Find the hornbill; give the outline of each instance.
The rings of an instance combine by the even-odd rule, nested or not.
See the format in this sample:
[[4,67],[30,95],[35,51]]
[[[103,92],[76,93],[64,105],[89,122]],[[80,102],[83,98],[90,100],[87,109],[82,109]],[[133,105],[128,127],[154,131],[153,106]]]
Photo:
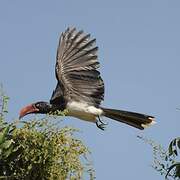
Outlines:
[[57,79],[57,84],[55,89],[52,94],[50,102],[46,102],[40,101],[29,105],[21,109],[19,116],[21,118],[28,114],[33,113],[42,113],[40,114],[52,113],[58,110],[64,111],[63,110],[67,109],[67,116],[71,116],[87,121],[91,122],[96,123],[97,127],[104,130],[104,124],[100,118],[104,116],[119,122],[125,123],[129,125],[142,130],[143,129],[154,123],[154,117],[149,115],[121,110],[111,109],[105,108],[100,106],[101,101],[104,100],[104,83],[100,75],[100,73],[97,69],[99,68],[98,55],[97,56],[98,48],[96,45],[96,39],[90,38],[90,34],[87,34],[82,31],[77,31],[76,28],[67,28],[66,31],[61,34],[57,51],[55,70],[55,74]]

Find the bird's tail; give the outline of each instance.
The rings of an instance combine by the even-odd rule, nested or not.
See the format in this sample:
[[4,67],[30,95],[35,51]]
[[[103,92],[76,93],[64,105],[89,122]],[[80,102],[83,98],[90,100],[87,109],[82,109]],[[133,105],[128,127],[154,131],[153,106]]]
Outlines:
[[151,116],[134,112],[130,112],[121,110],[117,110],[113,109],[102,108],[104,115],[105,116],[112,119],[117,121],[120,122],[125,123],[129,125],[142,130],[147,127],[155,123],[154,118],[155,117]]

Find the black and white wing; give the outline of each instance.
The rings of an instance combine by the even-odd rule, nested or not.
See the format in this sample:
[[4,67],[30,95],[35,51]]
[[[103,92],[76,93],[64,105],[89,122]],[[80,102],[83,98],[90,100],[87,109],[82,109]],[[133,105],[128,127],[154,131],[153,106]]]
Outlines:
[[61,34],[57,51],[56,67],[55,72],[56,70],[56,75],[58,82],[57,86],[52,96],[51,101],[58,99],[61,95],[61,99],[63,97],[66,102],[72,101],[85,102],[90,105],[94,105],[94,106],[98,107],[101,102],[104,98],[104,84],[99,71],[97,70],[99,67],[99,62],[97,61],[98,57],[97,54],[98,48],[95,43],[96,43],[96,39],[91,39],[90,34],[86,34],[82,31],[77,31],[76,28],[68,28],[65,32]]

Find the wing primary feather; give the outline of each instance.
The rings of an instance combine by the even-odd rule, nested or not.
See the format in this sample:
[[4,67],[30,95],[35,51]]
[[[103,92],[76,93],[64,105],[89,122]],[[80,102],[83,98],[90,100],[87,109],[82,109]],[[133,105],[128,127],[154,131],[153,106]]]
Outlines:
[[70,39],[71,42],[69,48],[67,48],[64,52],[64,58],[67,54],[71,53],[71,52],[74,48],[75,45],[79,43],[80,40],[81,42],[81,38],[79,41],[75,42],[83,33],[82,29],[81,31],[77,32],[74,37],[71,36],[72,39]]
[[79,51],[79,49],[83,43],[83,42],[87,41],[88,38],[90,38],[90,34],[83,36],[76,42],[72,42],[72,44],[70,48],[68,49],[67,50],[65,53],[63,58],[65,59],[69,59],[70,57],[68,56],[72,56],[77,53],[76,52],[78,49]]
[[[96,41],[96,39],[93,39],[91,40],[82,46],[83,47],[77,47],[76,45],[76,50],[72,55],[70,52],[69,56],[68,56],[65,58],[71,60],[72,57],[76,55],[78,55],[79,52],[82,52],[83,55],[83,52],[87,52],[89,51],[85,49],[87,48],[90,47],[88,48],[92,47],[92,46]],[[96,46],[97,50],[98,50],[98,49]]]
[[[96,106],[97,107],[99,106],[104,97],[104,84],[99,71],[96,69],[99,68],[98,56],[97,54],[98,48],[96,45],[96,39],[91,39],[89,34],[85,34],[82,30],[77,32],[76,28],[67,28],[65,32],[61,34],[59,41],[57,53],[56,70],[56,76],[59,84],[62,84],[62,88],[61,88],[63,95],[64,100],[67,102],[70,100],[87,102],[87,104]],[[59,94],[54,92],[54,96],[56,100],[60,100],[58,99]]]
[[[62,57],[62,53],[64,54],[64,53],[66,46],[67,42],[65,41],[68,39],[66,39],[68,35],[71,36],[71,34],[77,29],[75,28],[70,29],[69,26],[64,33],[62,32],[60,36],[58,47],[57,52],[57,59],[60,59]],[[59,52],[63,52],[61,53]]]

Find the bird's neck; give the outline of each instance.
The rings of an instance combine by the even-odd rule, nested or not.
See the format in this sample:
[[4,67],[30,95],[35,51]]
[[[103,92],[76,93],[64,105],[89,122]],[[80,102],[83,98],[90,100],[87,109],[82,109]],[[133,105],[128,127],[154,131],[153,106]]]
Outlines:
[[49,113],[53,113],[57,111],[63,111],[65,109],[65,105],[63,104],[52,104],[48,102],[44,102],[44,103],[39,112],[38,113],[46,114]]
[[50,111],[53,112],[54,112],[58,110],[63,111],[65,108],[64,104],[50,104],[50,108],[51,106]]

